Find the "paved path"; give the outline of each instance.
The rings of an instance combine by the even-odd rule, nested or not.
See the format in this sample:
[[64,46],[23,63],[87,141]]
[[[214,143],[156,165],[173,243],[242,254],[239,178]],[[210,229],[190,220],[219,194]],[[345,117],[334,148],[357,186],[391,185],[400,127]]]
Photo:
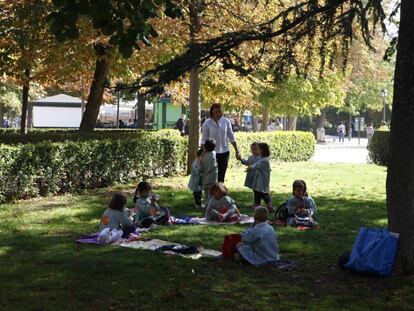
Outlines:
[[358,145],[358,139],[354,138],[349,142],[347,138],[344,143],[333,143],[332,138],[327,137],[327,144],[317,144],[315,147],[315,154],[312,160],[316,162],[333,163],[367,163],[368,156],[367,143],[367,139],[361,138]]

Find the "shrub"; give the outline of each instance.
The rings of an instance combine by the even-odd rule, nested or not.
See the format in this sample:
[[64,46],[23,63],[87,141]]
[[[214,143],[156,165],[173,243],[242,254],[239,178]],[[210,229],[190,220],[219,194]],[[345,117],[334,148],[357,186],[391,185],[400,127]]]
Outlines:
[[[147,131],[125,130],[102,130],[86,135],[78,133],[72,130],[57,130],[43,131],[32,131],[28,138],[11,133],[0,134],[1,141],[10,141],[9,145],[0,145],[0,202],[16,199],[20,199],[71,192],[78,192],[88,189],[129,182],[138,178],[148,178],[156,176],[168,176],[184,172],[187,158],[187,139],[180,136],[179,132],[175,130]],[[305,161],[313,156],[315,139],[311,133],[299,132],[269,132],[267,133],[237,133],[237,141],[243,156],[248,156],[250,152],[250,144],[254,141],[260,141],[267,142],[270,146],[272,160],[281,161]],[[233,155],[229,166],[240,165]]]
[[[270,148],[270,159],[274,161],[288,162],[305,161],[309,160],[314,155],[315,139],[312,133],[308,132],[302,132],[298,131],[294,132],[281,132],[266,132],[250,133],[240,132],[236,133],[236,139],[241,153],[244,158],[250,155],[250,145],[254,142],[265,142],[269,144]],[[240,163],[234,157],[230,157],[230,166]]]
[[370,160],[371,159],[375,164],[387,166],[387,159],[389,151],[389,131],[376,131],[374,134],[368,147]]

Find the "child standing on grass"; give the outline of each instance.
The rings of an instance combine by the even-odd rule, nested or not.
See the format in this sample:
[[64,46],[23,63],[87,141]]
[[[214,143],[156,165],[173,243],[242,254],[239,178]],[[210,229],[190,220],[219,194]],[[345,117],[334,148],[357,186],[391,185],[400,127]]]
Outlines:
[[100,227],[100,232],[98,236],[98,240],[100,243],[107,244],[115,242],[121,238],[128,238],[129,234],[135,232],[135,228],[132,221],[129,217],[130,215],[129,210],[125,208],[127,202],[127,198],[125,194],[119,192],[114,194],[110,202],[108,208],[104,212],[101,218]]
[[222,222],[231,221],[235,221],[240,219],[240,214],[238,210],[234,200],[227,195],[228,193],[227,189],[223,183],[218,182],[213,185],[210,190],[211,197],[207,203],[205,217],[207,221],[218,221]]
[[[253,142],[250,147],[251,149],[251,154],[248,159],[243,159],[240,157],[236,156],[239,161],[240,159],[241,164],[248,166],[250,166],[257,162],[260,158],[259,151],[259,143],[257,142]],[[252,188],[253,174],[253,170],[248,169],[246,172],[246,176],[244,185],[245,187]],[[256,204],[251,205],[253,208],[257,207]]]
[[270,213],[273,211],[273,208],[270,196],[270,173],[271,171],[269,159],[270,153],[269,147],[267,143],[258,143],[258,151],[260,158],[254,163],[248,166],[248,170],[251,170],[252,178],[252,188],[254,192],[254,207],[259,207],[263,198]]
[[137,212],[135,218],[134,223],[140,227],[149,228],[152,224],[163,225],[169,223],[169,214],[167,209],[161,207],[156,203],[159,199],[157,195],[151,194],[152,186],[147,182],[141,181],[137,186],[135,193],[134,199]]
[[201,176],[200,169],[202,158],[203,149],[199,149],[197,153],[197,155],[196,159],[192,162],[190,181],[189,179],[188,187],[193,193],[195,205],[196,208],[202,208],[202,180]]
[[308,195],[306,183],[302,180],[295,180],[292,186],[292,197],[287,201],[286,206],[289,216],[287,221],[289,225],[295,226],[297,221],[297,214],[305,214],[311,217],[312,220],[314,220],[316,216],[317,211],[317,207],[313,199]]
[[250,228],[243,232],[241,236],[241,243],[238,244],[236,248],[237,252],[234,256],[236,260],[240,259],[239,256],[250,264],[258,266],[273,263],[279,261],[279,251],[277,237],[275,230],[268,222],[269,216],[269,212],[267,208],[263,207],[257,207],[254,212],[254,216],[255,222],[252,228]]
[[216,158],[216,154],[215,149],[216,145],[214,139],[208,139],[204,145],[204,150],[200,167],[200,171],[202,178],[202,189],[204,190],[205,198],[205,203],[207,204],[210,194],[210,190],[213,185],[217,182],[218,176],[218,166]]

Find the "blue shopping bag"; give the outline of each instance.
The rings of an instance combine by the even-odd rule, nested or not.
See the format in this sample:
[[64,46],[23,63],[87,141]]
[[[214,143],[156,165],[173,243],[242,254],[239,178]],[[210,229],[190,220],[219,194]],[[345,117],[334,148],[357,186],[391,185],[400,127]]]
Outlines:
[[391,275],[392,269],[394,264],[398,242],[398,234],[392,233],[385,229],[369,228],[360,228],[359,232],[356,238],[349,261],[344,267],[350,269],[360,272],[374,273],[384,277]]

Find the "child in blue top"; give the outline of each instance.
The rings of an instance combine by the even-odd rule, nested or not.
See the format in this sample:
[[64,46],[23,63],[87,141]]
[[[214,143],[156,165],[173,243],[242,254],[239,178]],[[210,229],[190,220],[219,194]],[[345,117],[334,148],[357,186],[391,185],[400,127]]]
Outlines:
[[107,209],[106,209],[101,217],[100,228],[100,232],[98,236],[98,241],[101,243],[106,244],[113,243],[121,238],[128,238],[129,234],[135,232],[135,227],[131,219],[129,218],[130,214],[129,210],[125,208],[127,202],[127,198],[125,194],[119,192],[114,194],[110,201]]
[[193,193],[196,208],[201,208],[203,207],[202,202],[202,179],[200,171],[200,165],[201,165],[203,149],[199,149],[197,153],[197,158],[193,161],[191,169],[191,175],[189,180],[188,187]]
[[204,150],[200,166],[200,171],[202,178],[202,187],[204,191],[205,197],[205,205],[208,201],[210,196],[210,190],[213,185],[218,181],[218,164],[217,164],[215,148],[216,148],[216,143],[214,139],[208,139],[204,145]]
[[299,213],[306,213],[314,219],[317,213],[317,207],[313,199],[308,195],[306,183],[302,180],[295,180],[292,186],[292,197],[287,201],[286,206],[288,210],[289,216],[287,221],[289,225],[295,225],[295,216]]
[[[241,163],[242,164],[246,166],[250,166],[257,162],[260,158],[259,149],[259,143],[257,142],[253,142],[250,147],[251,149],[251,155],[246,159],[242,159],[241,157],[237,157],[237,154],[236,156],[237,158]],[[253,170],[249,169],[246,172],[246,176],[244,186],[250,188],[252,188],[253,176]],[[254,208],[257,207],[255,203],[252,207]]]
[[258,151],[260,158],[254,163],[248,166],[248,170],[250,170],[252,174],[252,188],[254,192],[254,201],[255,207],[260,206],[262,199],[263,199],[270,213],[273,209],[270,194],[270,174],[271,170],[269,161],[270,151],[269,147],[267,143],[258,143]]
[[246,261],[251,264],[257,266],[274,263],[279,260],[279,250],[276,232],[272,226],[268,224],[269,214],[268,208],[263,207],[259,207],[255,209],[254,217],[255,221],[253,227],[248,229],[241,234],[241,242],[236,246],[237,252],[235,255],[235,259],[237,259],[237,253]]
[[136,210],[137,211],[135,216],[134,223],[140,227],[148,228],[153,224],[158,224],[162,225],[169,222],[169,215],[168,210],[159,206],[157,202],[159,199],[157,195],[151,193],[152,187],[148,182],[142,182],[139,183],[136,189],[134,199]]
[[206,206],[206,210],[205,217],[207,221],[218,221],[222,222],[235,221],[240,219],[240,214],[238,210],[234,200],[227,195],[228,193],[227,189],[223,183],[219,182],[214,184],[211,188],[211,196],[208,201]]

